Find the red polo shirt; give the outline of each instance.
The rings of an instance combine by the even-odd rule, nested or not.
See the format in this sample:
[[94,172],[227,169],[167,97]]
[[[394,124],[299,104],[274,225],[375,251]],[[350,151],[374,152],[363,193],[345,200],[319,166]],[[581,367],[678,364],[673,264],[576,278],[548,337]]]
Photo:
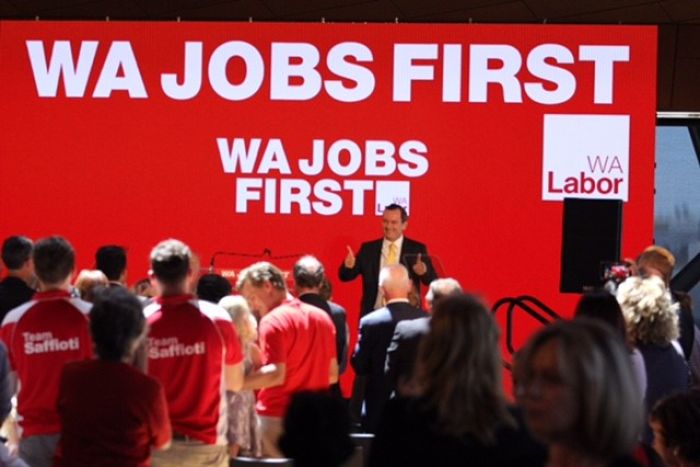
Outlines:
[[60,433],[60,426],[56,405],[60,376],[64,363],[92,358],[92,347],[89,329],[88,315],[91,304],[76,298],[71,298],[68,292],[62,291],[37,292],[33,299],[9,312],[3,321],[0,331],[0,336],[7,346],[11,366],[17,374],[19,380],[18,409],[24,436]]
[[226,444],[226,433],[227,423],[223,374],[225,365],[235,365],[243,361],[240,342],[229,315],[223,308],[205,301],[199,301],[190,295],[159,297],[144,310],[150,328],[148,337],[149,345],[148,373],[162,384],[165,392],[173,432],[192,437],[208,444]]
[[336,358],[335,328],[328,314],[318,308],[295,299],[286,302],[276,308],[262,318],[259,327],[259,336],[264,364],[286,364],[286,377],[283,385],[260,390],[256,407],[259,414],[267,416],[283,417],[289,404],[292,394],[304,390],[321,390],[329,388],[329,372],[331,359]]

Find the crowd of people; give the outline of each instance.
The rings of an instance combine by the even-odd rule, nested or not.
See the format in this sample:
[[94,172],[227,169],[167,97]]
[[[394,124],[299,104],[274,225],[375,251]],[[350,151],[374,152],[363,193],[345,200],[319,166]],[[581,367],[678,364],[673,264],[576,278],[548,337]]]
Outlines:
[[[98,249],[94,270],[75,273],[75,252],[66,238],[50,237],[35,241],[17,235],[4,240],[1,258],[7,272],[0,284],[0,412],[8,442],[0,446],[0,466],[174,465],[228,465],[234,457],[289,457],[299,466],[348,466],[357,452],[349,434],[353,429],[375,434],[366,464],[373,466],[634,466],[639,465],[700,466],[700,337],[688,298],[668,290],[674,259],[664,247],[650,247],[637,258],[630,278],[618,285],[615,295],[604,289],[583,295],[571,320],[560,320],[543,327],[515,354],[512,373],[514,398],[505,394],[499,328],[487,304],[452,278],[437,278],[424,245],[404,238],[405,211],[389,206],[384,214],[384,239],[366,244],[356,256],[350,248],[339,270],[341,280],[375,277],[376,285],[364,289],[358,339],[354,351],[348,351],[349,331],[345,309],[331,300],[330,282],[323,264],[313,256],[300,257],[292,269],[294,288],[288,289],[283,272],[269,262],[257,262],[239,272],[236,285],[217,274],[196,275],[196,257],[185,243],[170,238],[157,244],[150,254],[151,277],[130,290],[126,285],[126,249],[112,245]],[[350,364],[356,375],[351,400],[344,400],[337,380]],[[408,244],[414,249],[410,262],[403,262],[400,252]],[[429,284],[424,302],[415,299],[421,283]],[[375,267],[367,257],[379,255]]]

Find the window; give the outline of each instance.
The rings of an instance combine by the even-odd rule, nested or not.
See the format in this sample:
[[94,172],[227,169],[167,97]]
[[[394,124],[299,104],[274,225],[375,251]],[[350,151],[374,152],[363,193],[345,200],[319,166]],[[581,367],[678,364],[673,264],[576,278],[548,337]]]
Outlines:
[[[656,136],[655,209],[655,243],[669,249],[675,255],[677,263],[675,273],[679,271],[700,252],[700,119],[661,118],[657,124]],[[693,299],[696,322],[700,322],[700,286],[696,286],[690,291]]]

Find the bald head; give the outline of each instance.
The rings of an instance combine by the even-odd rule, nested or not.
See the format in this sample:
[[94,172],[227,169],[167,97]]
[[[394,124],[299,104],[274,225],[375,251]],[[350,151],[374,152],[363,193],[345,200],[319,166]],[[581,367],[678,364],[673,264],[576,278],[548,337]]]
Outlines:
[[438,301],[449,295],[462,292],[462,289],[458,281],[452,278],[442,278],[434,280],[430,283],[428,291],[426,295],[426,300],[431,310]]
[[408,298],[411,286],[408,270],[402,264],[394,264],[381,269],[379,276],[379,285],[383,292],[386,301],[399,298]]

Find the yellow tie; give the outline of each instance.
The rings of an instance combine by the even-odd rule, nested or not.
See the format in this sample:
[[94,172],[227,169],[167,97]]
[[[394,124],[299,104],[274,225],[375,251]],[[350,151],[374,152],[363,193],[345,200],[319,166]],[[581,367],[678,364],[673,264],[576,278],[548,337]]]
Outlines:
[[392,242],[392,243],[389,244],[389,251],[387,257],[387,265],[392,265],[398,263],[398,248],[396,244]]

